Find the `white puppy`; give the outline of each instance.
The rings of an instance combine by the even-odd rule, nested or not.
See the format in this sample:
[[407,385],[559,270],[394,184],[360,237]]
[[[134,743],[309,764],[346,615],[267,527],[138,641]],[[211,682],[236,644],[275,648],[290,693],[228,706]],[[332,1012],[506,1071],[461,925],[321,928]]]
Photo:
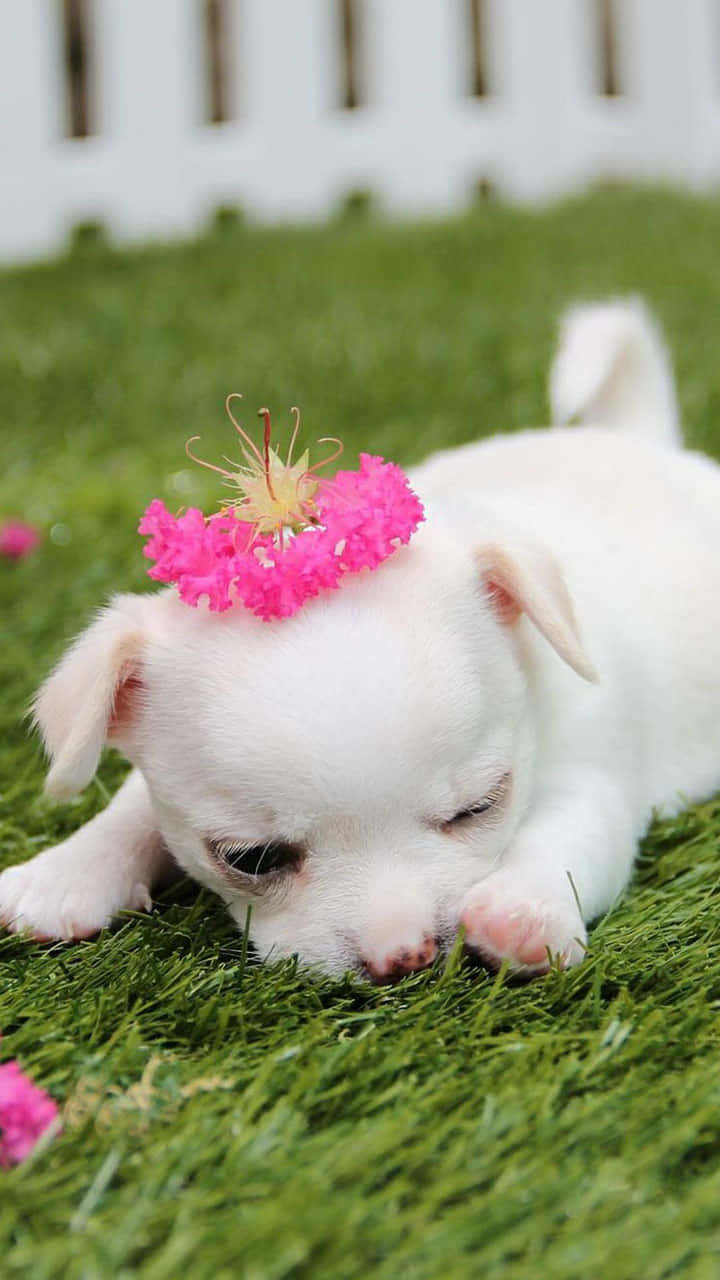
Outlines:
[[263,624],[240,607],[220,616],[181,604],[174,591],[116,598],[73,646],[38,694],[35,713],[52,761],[47,788],[58,797],[76,792],[91,780],[105,742],[118,746],[136,768],[107,809],[61,845],[0,875],[0,916],[7,926],[43,938],[86,938],[125,908],[148,908],[151,890],[172,861],[223,898],[241,927],[251,903],[251,937],[262,957],[290,955],[334,973],[353,967],[381,981],[424,967],[464,926],[467,945],[488,960],[531,972],[546,969],[550,955],[569,965],[583,958],[587,923],[610,906],[629,880],[637,843],[656,808],[670,813],[720,786],[720,469],[705,458],[681,451],[672,381],[661,340],[639,302],[576,308],[568,317],[550,381],[555,420],[595,424],[512,435],[435,456],[411,477],[430,515],[412,542],[381,567],[308,604],[293,619]]

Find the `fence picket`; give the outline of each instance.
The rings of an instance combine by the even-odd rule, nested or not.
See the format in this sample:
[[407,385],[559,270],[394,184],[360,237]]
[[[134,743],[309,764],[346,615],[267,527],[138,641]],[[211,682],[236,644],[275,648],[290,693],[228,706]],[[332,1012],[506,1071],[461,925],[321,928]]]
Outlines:
[[485,84],[482,96],[473,96],[471,0],[354,0],[352,11],[358,103],[352,110],[343,106],[342,0],[229,0],[229,120],[209,125],[202,0],[93,0],[93,75],[95,136],[71,139],[64,136],[63,38],[60,0],[0,0],[0,259],[8,261],[54,251],[78,219],[101,218],[117,238],[129,240],[192,233],[216,204],[235,202],[260,221],[321,218],[352,188],[370,188],[391,213],[439,212],[460,207],[478,180],[489,181],[504,194],[522,201],[550,198],[604,175],[669,180],[703,189],[720,178],[720,3],[716,0],[614,0],[619,96],[602,95],[597,0],[481,0]]

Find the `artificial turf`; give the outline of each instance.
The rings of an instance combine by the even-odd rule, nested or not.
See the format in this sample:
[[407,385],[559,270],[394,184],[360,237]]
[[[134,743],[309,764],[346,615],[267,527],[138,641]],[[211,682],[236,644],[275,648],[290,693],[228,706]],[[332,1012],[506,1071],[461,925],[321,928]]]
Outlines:
[[[215,900],[186,883],[164,894],[151,917],[133,916],[89,944],[42,946],[0,937],[0,1058],[16,1057],[64,1107],[64,1131],[23,1166],[0,1173],[0,1272],[5,1276],[198,1278],[527,1277],[557,1280],[720,1276],[720,852],[720,800],[654,827],[642,850],[633,887],[592,934],[589,957],[581,967],[520,987],[471,967],[459,955],[390,989],[308,978],[291,963],[259,967]],[[342,435],[349,457],[364,447],[409,464],[434,447],[545,420],[544,384],[558,313],[573,298],[641,291],[658,313],[674,353],[689,440],[720,456],[720,203],[663,192],[608,190],[541,212],[523,212],[489,204],[454,222],[410,227],[351,220],[312,230],[226,229],[189,245],[119,253],[93,245],[60,261],[0,275],[0,515],[27,517],[45,531],[41,551],[19,564],[0,563],[1,616],[0,865],[22,860],[73,830],[106,802],[125,766],[110,755],[83,797],[57,808],[42,798],[42,756],[23,719],[29,696],[69,638],[114,589],[150,589],[135,528],[148,499],[213,504],[218,491],[183,455],[185,438],[201,433],[203,456],[218,457],[230,444],[221,404],[228,390],[244,391],[248,410],[269,402],[280,424],[292,403],[302,404],[309,435]]]

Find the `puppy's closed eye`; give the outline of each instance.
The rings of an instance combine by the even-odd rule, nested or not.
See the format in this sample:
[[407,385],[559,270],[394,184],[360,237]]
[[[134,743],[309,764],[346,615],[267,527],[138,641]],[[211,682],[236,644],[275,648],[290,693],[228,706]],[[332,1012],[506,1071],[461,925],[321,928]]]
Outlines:
[[489,811],[495,806],[496,802],[492,799],[487,799],[478,804],[459,811],[450,819],[450,823],[457,823],[473,817],[479,816]]
[[511,776],[509,772],[502,776],[481,801],[457,811],[452,817],[439,823],[441,829],[447,832],[461,831],[472,824],[473,820],[500,809],[507,798],[510,787]]
[[298,846],[283,842],[268,842],[262,845],[249,845],[245,843],[207,838],[205,844],[214,860],[226,871],[248,877],[260,879],[288,871],[297,870],[302,862],[303,852]]

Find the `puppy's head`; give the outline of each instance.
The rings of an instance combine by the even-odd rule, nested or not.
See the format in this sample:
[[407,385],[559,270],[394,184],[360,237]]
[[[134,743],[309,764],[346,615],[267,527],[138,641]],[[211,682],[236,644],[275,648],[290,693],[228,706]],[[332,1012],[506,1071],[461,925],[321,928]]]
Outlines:
[[57,796],[78,790],[91,779],[105,741],[118,746],[145,775],[166,845],[186,872],[221,895],[241,926],[251,905],[251,937],[263,957],[291,955],[335,973],[354,967],[381,979],[424,966],[455,935],[461,898],[500,856],[525,809],[532,785],[533,733],[527,702],[527,616],[563,660],[584,676],[592,673],[580,646],[565,585],[552,559],[536,547],[485,546],[474,552],[439,533],[425,531],[375,573],[358,576],[286,621],[262,623],[239,608],[219,616],[183,605],[173,594],[118,597],[78,640],[37,696],[36,713],[52,761],[47,788]]

